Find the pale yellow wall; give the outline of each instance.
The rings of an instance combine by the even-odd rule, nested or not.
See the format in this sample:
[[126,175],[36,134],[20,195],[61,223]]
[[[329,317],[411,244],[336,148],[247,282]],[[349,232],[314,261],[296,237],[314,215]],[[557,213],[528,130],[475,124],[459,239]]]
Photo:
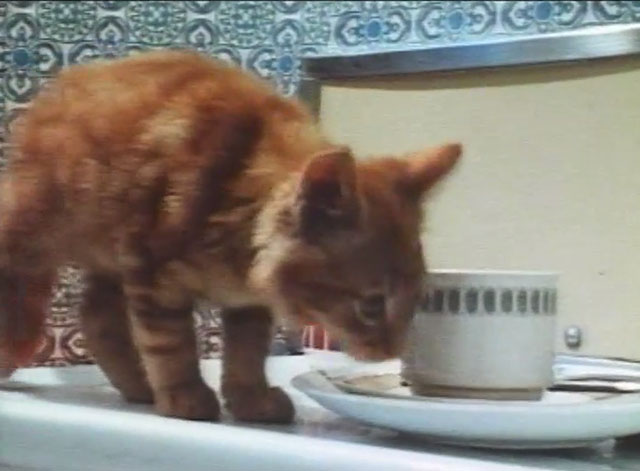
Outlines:
[[640,58],[546,67],[489,71],[325,84],[322,93],[321,121],[329,134],[360,153],[403,152],[450,140],[460,140],[467,150],[458,172],[431,200],[425,241],[432,268],[484,268],[556,270],[562,273],[558,346],[562,349],[561,335],[563,327],[574,322],[585,328],[585,343],[581,353],[640,358]]

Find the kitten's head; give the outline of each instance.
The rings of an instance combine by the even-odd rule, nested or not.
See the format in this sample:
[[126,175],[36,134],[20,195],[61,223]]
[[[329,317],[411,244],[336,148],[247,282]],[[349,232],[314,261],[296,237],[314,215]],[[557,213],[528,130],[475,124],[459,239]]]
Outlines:
[[425,269],[420,237],[422,215],[421,202],[425,193],[453,167],[461,152],[461,147],[455,143],[402,158],[369,159],[356,162],[347,148],[334,148],[314,156],[299,175],[279,189],[259,217],[255,239],[258,252],[251,274],[252,284],[266,294],[277,313],[297,322],[321,324],[332,335],[344,342],[349,353],[357,358],[376,360],[397,356],[401,351],[408,326],[421,293]]

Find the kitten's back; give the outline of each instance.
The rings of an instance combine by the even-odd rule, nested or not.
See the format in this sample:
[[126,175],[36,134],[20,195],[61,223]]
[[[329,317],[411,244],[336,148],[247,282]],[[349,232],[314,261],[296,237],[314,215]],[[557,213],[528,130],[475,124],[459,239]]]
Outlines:
[[[124,59],[75,66],[65,70],[34,101],[14,135],[15,152],[6,177],[12,181],[9,192],[19,192],[23,181],[38,180],[43,207],[37,211],[51,219],[64,212],[56,223],[65,230],[49,230],[49,246],[81,248],[88,239],[93,242],[90,257],[106,259],[111,255],[101,256],[97,246],[113,249],[114,231],[130,223],[135,203],[130,200],[135,189],[164,192],[150,212],[165,211],[161,214],[178,233],[180,226],[191,228],[198,224],[193,219],[216,209],[202,206],[211,202],[228,207],[227,198],[258,199],[266,196],[274,184],[301,165],[324,141],[306,110],[297,102],[283,98],[261,80],[243,71],[193,52],[165,51],[146,53]],[[173,209],[171,199],[185,202],[181,208]],[[87,254],[72,254],[76,259]],[[34,226],[29,233],[39,233]]]
[[[131,145],[145,129],[164,124],[164,128],[158,131],[158,135],[163,135],[162,131],[169,133],[168,123],[190,125],[189,119],[194,119],[199,105],[215,102],[234,110],[245,109],[259,112],[264,103],[274,99],[274,92],[260,81],[238,70],[191,52],[170,51],[147,53],[125,59],[74,66],[61,72],[50,87],[37,97],[26,116],[25,132],[33,135],[18,140],[18,144],[25,145],[28,153],[28,141],[38,137],[48,128],[61,128],[66,125],[74,125],[76,134],[93,141],[86,144]],[[156,122],[149,122],[150,118],[163,112]],[[63,139],[59,138],[51,147],[59,145]],[[67,129],[67,133],[74,133],[73,129]]]

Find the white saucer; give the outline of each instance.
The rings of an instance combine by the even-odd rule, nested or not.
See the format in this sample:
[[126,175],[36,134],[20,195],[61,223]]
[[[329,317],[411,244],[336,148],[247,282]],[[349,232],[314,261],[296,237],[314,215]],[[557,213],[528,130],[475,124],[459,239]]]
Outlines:
[[[570,448],[584,446],[607,439],[640,433],[640,393],[621,393],[547,392],[541,401],[499,401],[414,397],[398,383],[399,361],[369,365],[365,364],[339,370],[310,372],[294,377],[292,385],[328,409],[344,416],[370,424],[424,436],[429,439],[443,443],[476,447],[533,449],[538,448]],[[628,383],[636,380],[640,385],[640,365],[635,363],[582,357],[558,356],[554,369],[557,381],[581,377],[618,378]]]

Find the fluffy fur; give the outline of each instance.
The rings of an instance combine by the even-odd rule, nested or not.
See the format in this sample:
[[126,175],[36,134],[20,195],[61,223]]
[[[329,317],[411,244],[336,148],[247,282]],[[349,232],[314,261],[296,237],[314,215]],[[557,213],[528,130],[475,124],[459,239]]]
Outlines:
[[305,108],[295,101],[283,98],[253,76],[190,52],[156,52],[125,59],[69,68],[37,97],[13,135],[14,153],[0,184],[0,364],[6,373],[28,362],[38,344],[54,274],[59,266],[72,261],[86,270],[88,286],[81,315],[88,346],[113,384],[131,401],[152,402],[161,414],[186,418],[216,420],[219,416],[217,397],[200,378],[191,314],[195,301],[205,298],[222,307],[225,344],[222,390],[228,408],[238,420],[287,422],[294,416],[291,402],[280,389],[269,387],[263,368],[274,314],[293,322],[318,322],[346,343],[352,355],[377,360],[398,355],[421,288],[425,267],[420,242],[421,200],[426,191],[452,168],[460,153],[460,145],[450,145],[400,158],[386,157],[356,161],[348,148],[332,145],[322,134]]

